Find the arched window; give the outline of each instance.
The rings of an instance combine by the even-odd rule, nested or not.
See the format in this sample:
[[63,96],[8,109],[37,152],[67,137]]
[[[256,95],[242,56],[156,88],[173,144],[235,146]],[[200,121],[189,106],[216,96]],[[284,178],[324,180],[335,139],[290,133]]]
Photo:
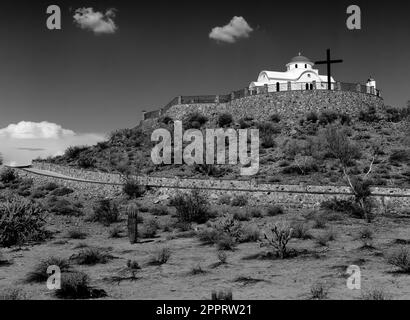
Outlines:
[[305,64],[305,69],[307,69],[307,64]]
[[297,65],[296,63],[295,68],[298,68],[298,64]]

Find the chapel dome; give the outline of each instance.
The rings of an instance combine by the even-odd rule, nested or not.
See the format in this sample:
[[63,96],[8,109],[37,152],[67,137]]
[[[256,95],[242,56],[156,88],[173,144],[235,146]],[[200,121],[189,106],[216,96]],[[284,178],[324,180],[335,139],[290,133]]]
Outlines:
[[290,62],[291,63],[308,63],[313,64],[313,62],[308,58],[299,54],[299,55],[292,58]]

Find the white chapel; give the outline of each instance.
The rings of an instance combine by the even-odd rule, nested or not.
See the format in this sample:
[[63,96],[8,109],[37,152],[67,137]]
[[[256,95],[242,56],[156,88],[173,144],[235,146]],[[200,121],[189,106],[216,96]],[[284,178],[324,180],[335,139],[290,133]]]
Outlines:
[[[319,75],[319,70],[313,69],[314,63],[309,59],[299,53],[299,55],[294,57],[286,66],[286,72],[268,71],[264,71],[260,72],[257,81],[250,84],[249,89],[253,90],[258,87],[268,86],[268,91],[272,92],[292,90],[304,90],[323,89],[327,89],[327,75]],[[332,87],[334,86],[335,82],[333,76],[331,79]],[[290,84],[291,88],[288,87]]]

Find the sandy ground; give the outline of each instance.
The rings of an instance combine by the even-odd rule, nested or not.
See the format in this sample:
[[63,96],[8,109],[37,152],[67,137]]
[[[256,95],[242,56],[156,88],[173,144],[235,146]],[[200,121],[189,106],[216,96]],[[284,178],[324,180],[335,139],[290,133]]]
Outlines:
[[[318,245],[314,239],[304,240],[294,239],[289,243],[289,247],[300,250],[306,250],[306,254],[285,260],[252,258],[255,254],[268,250],[257,243],[239,244],[235,251],[227,251],[228,257],[226,265],[213,266],[218,262],[216,246],[202,245],[196,237],[169,240],[169,236],[174,232],[159,232],[158,237],[151,241],[131,245],[126,236],[126,223],[125,219],[115,224],[124,229],[123,237],[117,239],[109,238],[109,229],[115,226],[106,227],[97,223],[85,222],[83,218],[49,216],[48,228],[55,233],[52,239],[44,243],[17,248],[1,249],[2,254],[13,264],[0,267],[0,289],[20,287],[25,293],[27,299],[54,299],[53,292],[47,289],[46,284],[26,284],[23,280],[28,272],[41,260],[53,256],[68,258],[82,249],[74,248],[80,243],[93,247],[103,248],[116,258],[106,263],[93,266],[74,266],[75,270],[83,271],[89,275],[93,286],[104,289],[109,295],[105,299],[210,299],[212,290],[227,289],[232,290],[234,299],[309,299],[311,286],[318,282],[323,283],[329,288],[328,299],[360,299],[362,295],[372,289],[381,289],[393,299],[410,299],[410,275],[395,273],[395,268],[386,262],[385,253],[389,250],[398,246],[396,239],[410,240],[410,218],[379,217],[370,225],[361,220],[343,217],[342,221],[327,221],[327,229],[332,229],[336,234],[336,239],[326,247]],[[137,272],[138,280],[112,283],[103,278],[117,275],[125,266],[128,259],[137,261],[143,268]],[[304,220],[306,213],[289,210],[286,214],[274,217],[253,218],[245,224],[256,224],[262,231],[268,222]],[[347,288],[346,271],[349,265],[360,265],[362,276],[362,290],[351,290]],[[147,263],[155,250],[167,246],[171,251],[171,256],[168,262],[161,266],[151,266]],[[363,249],[361,240],[356,240],[359,230],[367,226],[374,231],[374,249]],[[85,240],[66,239],[66,231],[76,225],[89,234]],[[198,263],[206,273],[194,275],[189,273]],[[311,228],[311,233],[315,237],[325,230]],[[141,201],[147,205],[153,202],[152,196],[148,196]],[[238,281],[241,277],[250,278],[248,282]],[[140,213],[146,218],[152,214]],[[159,217],[164,220],[170,217]]]

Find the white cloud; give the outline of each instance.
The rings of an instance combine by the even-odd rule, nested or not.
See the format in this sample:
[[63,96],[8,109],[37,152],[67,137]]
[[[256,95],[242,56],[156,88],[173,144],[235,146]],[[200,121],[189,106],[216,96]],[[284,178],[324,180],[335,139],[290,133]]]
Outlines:
[[230,22],[226,25],[222,27],[217,27],[213,28],[209,36],[212,39],[219,41],[230,43],[235,43],[239,39],[244,38],[248,38],[250,34],[253,30],[246,21],[243,17],[234,16]]
[[96,11],[92,8],[77,8],[74,15],[74,23],[78,26],[83,29],[92,31],[96,34],[111,34],[115,33],[118,28],[114,22],[115,14],[116,9],[109,9],[104,13]]
[[0,153],[3,157],[6,164],[19,165],[25,165],[30,164],[32,160],[38,157],[44,158],[51,156],[61,155],[67,147],[74,145],[93,145],[106,139],[103,134],[91,133],[76,133],[71,130],[65,129],[61,126],[57,124],[44,121],[42,122],[29,122],[23,121],[16,124],[11,124],[5,128],[0,129]]
[[74,136],[76,134],[71,130],[63,129],[59,124],[51,123],[46,121],[40,122],[34,122],[22,121],[16,124],[9,124],[6,128],[0,129],[0,137],[6,137],[14,139],[58,139],[70,136]]

